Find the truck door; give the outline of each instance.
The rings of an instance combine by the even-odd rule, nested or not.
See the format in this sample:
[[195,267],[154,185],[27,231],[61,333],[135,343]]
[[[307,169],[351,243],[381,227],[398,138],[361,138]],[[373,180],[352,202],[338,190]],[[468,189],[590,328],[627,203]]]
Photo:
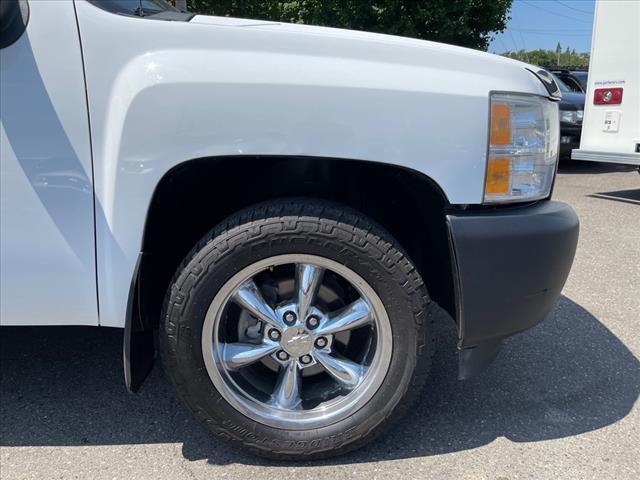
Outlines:
[[[73,2],[3,0],[0,39],[0,261],[0,321],[2,325],[98,325],[96,282],[92,165],[86,96],[80,42]],[[3,28],[7,22],[26,21],[26,29]]]

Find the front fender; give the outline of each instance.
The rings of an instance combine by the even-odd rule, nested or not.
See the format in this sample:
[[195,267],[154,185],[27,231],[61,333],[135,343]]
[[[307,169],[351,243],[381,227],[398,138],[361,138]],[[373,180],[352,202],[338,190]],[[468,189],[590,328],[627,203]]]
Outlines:
[[421,41],[291,27],[222,25],[154,20],[114,15],[82,0],[75,2],[83,47],[93,149],[96,208],[97,263],[101,325],[123,327],[125,317],[129,283],[141,245],[146,215],[156,185],[169,170],[190,159],[204,158],[284,155],[288,156],[363,160],[388,163],[419,171],[435,181],[453,204],[481,203],[486,155],[488,92],[494,89],[510,91],[538,91],[541,85],[520,64],[470,51]]

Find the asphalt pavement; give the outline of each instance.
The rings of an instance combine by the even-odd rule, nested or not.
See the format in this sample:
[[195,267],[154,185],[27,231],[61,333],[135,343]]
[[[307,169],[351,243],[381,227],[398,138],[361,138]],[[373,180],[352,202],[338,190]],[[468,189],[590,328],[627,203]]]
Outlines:
[[581,233],[575,264],[560,301],[546,320],[534,329],[508,339],[494,364],[476,379],[458,383],[451,323],[443,316],[439,329],[440,347],[420,405],[390,433],[361,451],[331,460],[311,463],[280,463],[244,455],[211,438],[181,407],[158,367],[137,396],[127,394],[123,383],[121,359],[122,332],[114,329],[78,328],[0,328],[0,479],[27,479],[297,479],[308,478],[386,480],[398,478],[435,479],[640,479],[640,273],[640,175],[630,167],[576,162],[562,163],[553,197],[572,204],[581,218]]

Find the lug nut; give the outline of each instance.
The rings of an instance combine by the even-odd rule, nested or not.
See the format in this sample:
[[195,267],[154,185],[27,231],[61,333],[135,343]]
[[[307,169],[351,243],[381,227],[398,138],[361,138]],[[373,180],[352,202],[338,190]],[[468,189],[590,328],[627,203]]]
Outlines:
[[316,347],[321,349],[327,346],[328,342],[326,338],[324,337],[320,337],[316,339],[315,344]]
[[313,358],[309,355],[302,355],[304,356],[300,357],[300,362],[305,365],[311,363],[312,359]]
[[275,329],[271,329],[268,333],[269,338],[274,341],[278,341],[280,338],[280,333],[279,331]]
[[279,360],[284,361],[288,360],[289,359],[289,355],[284,351],[282,350],[277,352],[276,356]]
[[297,318],[294,312],[288,311],[284,314],[283,318],[286,324],[291,325],[295,323]]
[[318,317],[314,316],[310,316],[307,320],[307,327],[310,329],[314,329],[318,327],[320,323],[320,321]]

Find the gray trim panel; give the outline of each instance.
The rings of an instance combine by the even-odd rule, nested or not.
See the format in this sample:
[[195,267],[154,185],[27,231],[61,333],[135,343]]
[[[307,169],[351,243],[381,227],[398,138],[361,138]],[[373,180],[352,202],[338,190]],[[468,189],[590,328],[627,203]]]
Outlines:
[[574,160],[579,160],[600,162],[624,164],[640,166],[640,153],[627,153],[605,152],[600,152],[577,149],[572,151],[571,158]]

